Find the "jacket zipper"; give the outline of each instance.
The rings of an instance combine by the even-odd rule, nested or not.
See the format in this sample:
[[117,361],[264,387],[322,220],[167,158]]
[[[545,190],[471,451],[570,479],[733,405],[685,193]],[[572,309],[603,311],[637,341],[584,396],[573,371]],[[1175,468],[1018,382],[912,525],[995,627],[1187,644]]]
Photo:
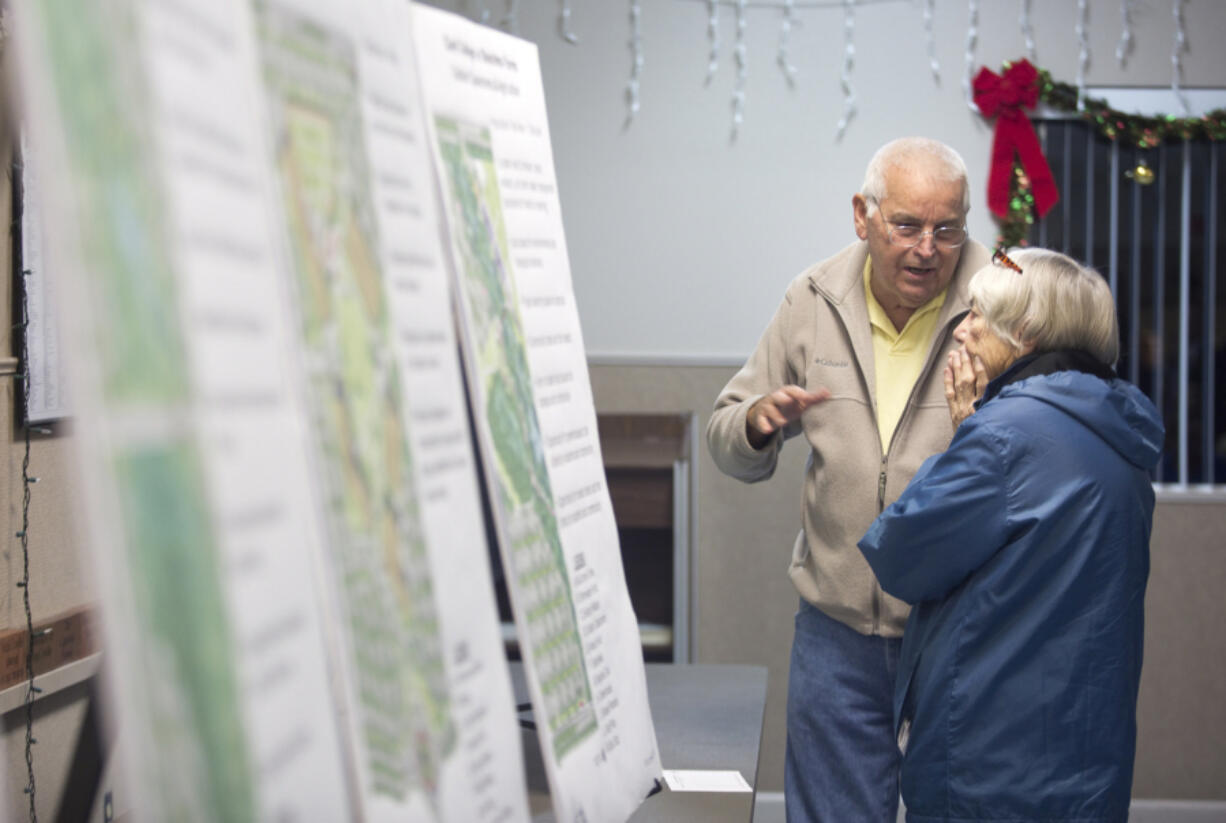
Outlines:
[[881,469],[879,474],[878,493],[878,510],[879,514],[884,511],[884,504],[887,478],[886,471],[888,456],[883,455],[881,463]]
[[[880,632],[881,593],[879,584],[874,575],[872,604],[873,612],[873,620],[872,633],[876,634]],[[878,514],[884,510],[884,505],[887,475],[886,471],[888,456],[883,453],[878,485]]]
[[[918,378],[913,385],[907,401],[891,435],[890,444],[883,444],[883,453],[878,482],[878,514],[884,511],[888,460],[889,451],[898,432],[905,422],[919,387],[927,378],[935,363],[934,352],[939,349],[935,347],[930,352]],[[882,591],[874,575],[873,592],[873,634],[879,633],[880,628],[880,619]],[[940,340],[942,349],[952,323],[952,318],[942,330]]]

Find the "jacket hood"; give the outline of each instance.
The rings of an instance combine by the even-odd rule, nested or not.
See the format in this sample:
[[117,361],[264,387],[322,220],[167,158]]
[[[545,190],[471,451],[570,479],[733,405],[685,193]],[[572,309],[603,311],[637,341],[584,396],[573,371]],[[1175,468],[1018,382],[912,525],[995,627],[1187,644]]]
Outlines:
[[1156,466],[1162,449],[1165,432],[1157,410],[1149,399],[1133,384],[1118,378],[1103,379],[1078,371],[1071,370],[1025,378],[999,389],[999,397],[1027,396],[1056,407],[1093,431],[1132,464],[1148,471]]

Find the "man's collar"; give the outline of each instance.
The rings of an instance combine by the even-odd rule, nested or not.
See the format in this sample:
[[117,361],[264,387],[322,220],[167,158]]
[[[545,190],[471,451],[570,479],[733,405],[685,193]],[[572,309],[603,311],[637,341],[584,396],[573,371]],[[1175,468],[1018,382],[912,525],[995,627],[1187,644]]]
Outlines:
[[880,304],[872,290],[872,257],[866,257],[863,267],[863,284],[870,323],[879,328],[891,339],[896,340],[904,334],[908,328],[921,317],[939,310],[943,305],[947,297],[949,285],[924,304],[911,312],[903,328],[898,329],[888,315],[884,307]]
[[844,303],[852,296],[852,290],[859,287],[864,264],[868,257],[868,246],[866,241],[857,241],[847,246],[830,258],[822,263],[815,265],[809,275],[809,280],[813,287],[836,305]]

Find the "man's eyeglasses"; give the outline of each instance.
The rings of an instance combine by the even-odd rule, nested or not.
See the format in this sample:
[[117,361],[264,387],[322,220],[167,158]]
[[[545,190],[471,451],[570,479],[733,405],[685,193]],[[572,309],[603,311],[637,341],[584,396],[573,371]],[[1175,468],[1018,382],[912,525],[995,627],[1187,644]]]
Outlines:
[[911,248],[920,244],[925,236],[931,235],[936,246],[947,251],[958,248],[966,242],[968,234],[965,228],[957,227],[941,227],[925,232],[922,227],[917,225],[886,221],[890,227],[889,236],[890,243],[896,246],[907,248]]
[[1015,271],[1019,275],[1023,273],[1023,269],[1005,253],[1003,249],[997,249],[994,253],[992,259],[992,263]]

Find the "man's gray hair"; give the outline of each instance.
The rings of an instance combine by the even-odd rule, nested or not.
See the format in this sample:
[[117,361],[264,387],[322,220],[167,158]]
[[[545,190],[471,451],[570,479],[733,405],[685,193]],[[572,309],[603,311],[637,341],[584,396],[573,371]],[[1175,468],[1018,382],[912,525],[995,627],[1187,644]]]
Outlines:
[[982,316],[988,327],[1004,340],[1020,349],[1024,343],[1033,343],[1035,353],[1063,349],[1080,349],[1090,354],[1105,366],[1113,366],[1118,358],[1119,336],[1115,305],[1108,283],[1099,273],[1058,252],[1039,248],[1028,248],[1010,252],[1010,257],[1024,270],[1020,274],[1006,266],[991,264],[976,272],[969,284],[969,293],[973,308]]
[[961,155],[951,147],[934,139],[922,137],[902,137],[887,143],[876,152],[868,164],[860,193],[867,201],[867,212],[870,217],[874,214],[877,206],[887,196],[886,185],[887,172],[892,168],[907,166],[920,160],[935,160],[937,179],[942,182],[961,182],[963,187],[962,209],[964,213],[970,209],[970,197],[967,167]]

